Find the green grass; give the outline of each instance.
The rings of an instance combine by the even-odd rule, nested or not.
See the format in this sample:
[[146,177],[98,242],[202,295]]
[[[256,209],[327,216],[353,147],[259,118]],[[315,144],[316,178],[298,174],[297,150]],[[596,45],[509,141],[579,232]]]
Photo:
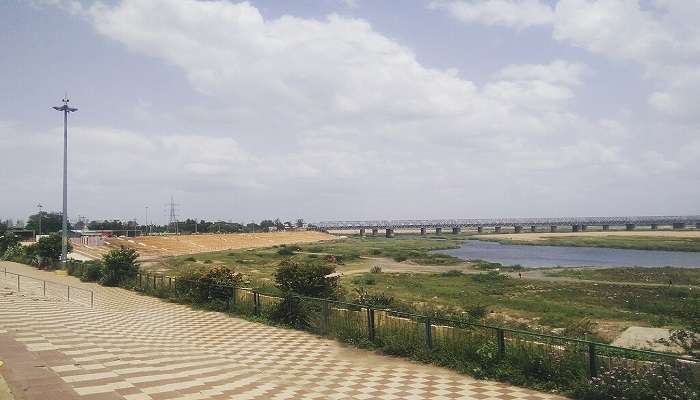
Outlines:
[[320,253],[328,253],[341,256],[346,260],[356,259],[360,257],[381,257],[390,258],[396,261],[409,261],[423,265],[456,265],[462,263],[461,259],[443,254],[431,253],[431,251],[458,248],[464,239],[462,235],[453,235],[426,237],[422,237],[418,235],[397,235],[393,238],[377,237],[364,237],[354,236],[346,239],[312,244],[302,245],[302,251]]
[[[615,321],[621,325],[684,326],[692,317],[699,318],[697,310],[694,314],[688,308],[693,304],[699,311],[698,293],[681,288],[666,288],[569,282],[552,282],[512,279],[499,276],[495,268],[501,271],[513,269],[486,262],[477,262],[474,268],[484,270],[484,275],[463,274],[458,271],[431,274],[419,273],[368,273],[343,277],[340,282],[348,300],[352,300],[356,289],[364,288],[371,294],[386,294],[396,299],[397,306],[406,311],[431,312],[454,315],[485,306],[496,319],[510,326],[548,330],[556,328],[565,329],[581,325],[581,321]],[[174,275],[181,269],[195,266],[205,268],[221,265],[229,266],[244,274],[249,285],[272,290],[275,270],[281,261],[290,258],[299,262],[334,259],[340,271],[368,263],[359,257],[380,257],[407,260],[414,263],[432,265],[458,265],[464,262],[456,258],[430,252],[434,250],[457,247],[465,237],[461,235],[445,235],[445,239],[433,240],[415,235],[398,235],[393,238],[356,236],[327,242],[302,245],[291,255],[280,247],[207,253],[170,258],[156,267]],[[643,268],[635,269],[586,270],[579,275],[575,272],[566,270],[549,272],[558,276],[573,276],[591,280],[666,283],[669,275],[675,284],[697,283],[700,278],[700,270],[658,269]]]
[[[684,288],[667,288],[580,283],[552,282],[512,279],[494,272],[475,275],[439,274],[402,274],[396,273],[370,274],[354,277],[349,284],[350,287],[363,287],[370,293],[384,293],[402,301],[403,306],[427,313],[436,309],[449,314],[453,314],[479,306],[486,306],[491,311],[504,313],[515,318],[523,318],[543,327],[556,328],[568,328],[577,324],[583,319],[629,321],[646,325],[666,325],[683,326],[700,317],[700,293]],[[365,285],[368,278],[372,279],[372,285]]]
[[653,268],[637,268],[574,269],[554,270],[544,273],[548,276],[561,277],[569,277],[587,280],[596,280],[601,281],[668,284],[669,280],[674,285],[700,285],[700,269],[667,267]]
[[565,246],[582,247],[596,247],[626,249],[647,250],[677,251],[692,252],[700,252],[700,238],[664,237],[663,236],[645,237],[619,236],[612,235],[603,237],[579,236],[548,237],[535,241],[500,239],[491,239],[487,237],[481,237],[476,240],[496,241],[503,244],[530,245]]

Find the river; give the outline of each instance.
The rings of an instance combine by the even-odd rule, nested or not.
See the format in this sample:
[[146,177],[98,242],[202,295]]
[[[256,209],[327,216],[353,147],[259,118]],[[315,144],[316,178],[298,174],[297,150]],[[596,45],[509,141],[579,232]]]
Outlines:
[[480,259],[505,265],[514,265],[518,264],[524,267],[589,266],[632,267],[660,267],[667,266],[696,268],[700,267],[700,252],[687,252],[619,249],[587,247],[552,246],[530,245],[514,245],[476,240],[466,240],[459,249],[441,250],[437,252],[468,260]]

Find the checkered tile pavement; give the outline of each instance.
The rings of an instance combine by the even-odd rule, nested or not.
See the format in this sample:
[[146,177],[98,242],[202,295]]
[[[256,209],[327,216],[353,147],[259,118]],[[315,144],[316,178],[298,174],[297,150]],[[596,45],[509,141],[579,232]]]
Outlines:
[[440,368],[422,365],[351,348],[302,332],[253,323],[219,313],[195,310],[117,288],[106,288],[12,263],[3,263],[10,271],[89,288],[95,291],[95,308],[55,297],[44,298],[36,287],[29,286],[18,294],[11,282],[0,279],[0,356],[7,364],[1,372],[14,389],[20,388],[27,399],[122,399],[133,400],[190,399],[194,400],[223,399],[491,399],[555,400],[563,398],[494,382],[477,380]]

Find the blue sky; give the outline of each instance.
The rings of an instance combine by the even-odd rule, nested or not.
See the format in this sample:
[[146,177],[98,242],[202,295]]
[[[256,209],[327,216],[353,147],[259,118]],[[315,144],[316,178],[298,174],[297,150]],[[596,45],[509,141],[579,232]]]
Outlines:
[[697,214],[699,197],[700,111],[697,95],[700,84],[700,3],[676,0],[576,0],[390,1],[346,0],[266,1],[124,0],[99,2],[67,0],[11,0],[0,3],[0,91],[0,150],[2,154],[0,218],[25,218],[40,201],[48,209],[60,210],[61,118],[50,106],[58,104],[66,90],[79,111],[70,117],[70,217],[142,219],[147,205],[155,222],[165,221],[164,205],[172,194],[180,205],[180,216],[244,221],[269,217],[315,220],[342,219],[661,214]]

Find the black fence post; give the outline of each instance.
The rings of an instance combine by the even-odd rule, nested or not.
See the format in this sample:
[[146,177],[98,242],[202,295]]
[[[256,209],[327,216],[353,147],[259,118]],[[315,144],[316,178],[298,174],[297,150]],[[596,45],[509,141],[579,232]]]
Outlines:
[[498,346],[498,350],[499,358],[503,358],[505,355],[505,341],[504,330],[502,329],[497,329],[496,333],[497,333]]
[[322,319],[321,317],[322,331],[326,335],[329,331],[329,313],[329,305],[328,301],[324,300],[323,299],[322,308]]
[[368,337],[370,341],[374,341],[375,339],[375,332],[374,313],[374,309],[368,307],[367,310],[368,335]]
[[157,288],[157,284],[156,279],[157,279],[157,275],[154,274],[153,277],[153,289],[155,290]]
[[172,289],[172,277],[169,276],[168,278],[169,280],[169,289]]
[[258,315],[259,311],[259,296],[257,292],[258,291],[253,291],[254,309],[255,316],[256,315]]
[[596,351],[595,344],[593,343],[589,343],[588,345],[589,367],[589,377],[593,378],[597,376],[597,366]]
[[426,317],[425,320],[425,345],[428,350],[432,350],[433,345],[432,336],[432,325],[430,317]]

